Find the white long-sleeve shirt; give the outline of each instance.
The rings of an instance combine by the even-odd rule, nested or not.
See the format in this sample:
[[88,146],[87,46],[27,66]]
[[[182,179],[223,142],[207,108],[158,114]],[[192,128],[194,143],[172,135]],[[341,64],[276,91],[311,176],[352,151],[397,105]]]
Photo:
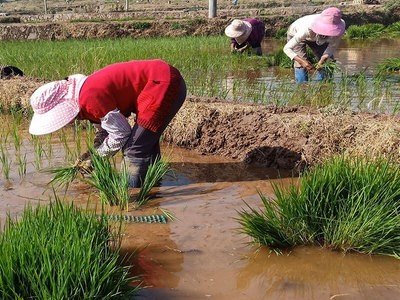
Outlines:
[[308,41],[317,42],[317,44],[321,45],[328,42],[328,46],[324,52],[323,56],[327,55],[328,57],[332,57],[334,52],[339,45],[342,36],[332,37],[322,37],[311,30],[311,25],[315,19],[319,14],[305,16],[298,19],[289,26],[287,33],[287,35],[292,37],[286,44],[283,49],[286,55],[292,60],[298,55],[294,50],[301,42]]

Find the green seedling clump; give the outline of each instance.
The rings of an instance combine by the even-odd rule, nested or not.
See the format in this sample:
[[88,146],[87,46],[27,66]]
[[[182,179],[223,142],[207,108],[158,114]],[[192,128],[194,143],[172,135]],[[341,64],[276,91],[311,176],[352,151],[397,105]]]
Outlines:
[[57,199],[48,206],[27,207],[18,221],[8,217],[3,232],[0,236],[0,289],[1,299],[9,300],[22,299],[131,299],[136,293],[138,288],[129,285],[138,279],[129,275],[130,266],[123,266],[123,259],[119,254],[121,238],[120,229],[112,231],[106,218],[99,218],[92,212],[76,208],[71,204],[65,204]]
[[259,193],[264,206],[262,210],[249,207],[240,211],[238,220],[242,227],[241,231],[252,237],[256,244],[269,247],[277,252],[298,245],[317,245],[344,251],[353,251],[369,254],[379,254],[393,256],[399,259],[400,251],[400,216],[399,212],[400,194],[400,168],[386,159],[382,159],[371,161],[365,159],[353,158],[334,157],[306,172],[300,178],[299,184],[292,184],[289,188],[274,184],[275,197],[270,199]]

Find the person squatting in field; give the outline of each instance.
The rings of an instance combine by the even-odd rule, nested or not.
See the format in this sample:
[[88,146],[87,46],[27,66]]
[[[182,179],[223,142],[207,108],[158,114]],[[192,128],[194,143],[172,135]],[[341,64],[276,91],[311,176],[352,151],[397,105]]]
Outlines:
[[[333,60],[333,55],[338,46],[345,31],[345,22],[342,18],[342,13],[337,7],[331,7],[324,10],[319,14],[307,15],[298,19],[289,26],[287,33],[287,42],[283,49],[286,55],[294,62],[295,81],[300,82],[304,82],[308,81],[309,71],[316,70],[317,80],[323,80],[328,75],[324,69],[324,65],[329,59]],[[307,45],[317,57],[318,61],[317,65],[314,67],[307,58],[306,47]]]
[[[129,173],[129,187],[140,188],[149,166],[155,159],[161,155],[159,142],[161,135],[182,105],[186,97],[186,84],[180,73],[176,68],[161,60],[138,60],[111,64],[87,76],[80,74],[72,75],[65,79],[48,83],[38,88],[31,96],[30,102],[34,112],[29,128],[29,132],[34,135],[41,135],[53,132],[72,122],[76,119],[89,121],[94,124],[96,131],[94,143],[95,151],[101,156],[111,156],[122,150]],[[127,119],[131,114],[135,114],[135,123],[132,128]],[[86,153],[80,158],[84,160],[90,158]]]

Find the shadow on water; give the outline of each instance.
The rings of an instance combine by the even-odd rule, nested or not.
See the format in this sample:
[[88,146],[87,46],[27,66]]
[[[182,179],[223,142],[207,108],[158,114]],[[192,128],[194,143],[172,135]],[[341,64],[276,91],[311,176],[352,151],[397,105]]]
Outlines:
[[168,180],[163,180],[163,186],[178,185],[183,185],[192,183],[219,182],[231,182],[267,180],[276,179],[292,176],[291,170],[279,170],[262,166],[248,165],[244,163],[203,163],[183,162],[181,163],[170,163],[172,170],[179,172],[179,176],[170,175]]
[[212,161],[209,156],[207,160],[171,162],[170,166],[173,171],[179,172],[179,176],[170,175],[167,180],[163,180],[163,186],[180,185],[184,186],[191,183],[220,182],[231,182],[269,180],[296,176],[297,172],[301,166],[301,154],[282,147],[258,147],[248,152],[245,157],[243,162],[237,161],[230,161],[224,162],[216,161]]

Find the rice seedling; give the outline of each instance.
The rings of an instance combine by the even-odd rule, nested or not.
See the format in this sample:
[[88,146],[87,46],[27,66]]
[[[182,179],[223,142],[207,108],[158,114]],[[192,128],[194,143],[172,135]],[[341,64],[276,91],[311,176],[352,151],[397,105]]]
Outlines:
[[392,24],[387,27],[386,26],[385,33],[390,37],[395,38],[400,36],[400,21],[399,21]]
[[10,177],[11,160],[9,160],[7,152],[3,145],[4,144],[0,144],[0,159],[2,166],[2,172],[4,176],[4,178],[8,180]]
[[378,37],[384,32],[385,28],[385,26],[381,24],[367,24],[363,25],[350,25],[346,30],[345,37],[352,39],[359,39],[374,38]]
[[51,160],[53,152],[52,135],[53,134],[49,134],[47,135],[46,136],[46,147],[47,151],[46,149],[47,157],[50,161]]
[[60,167],[48,170],[49,174],[53,174],[53,177],[49,183],[54,189],[63,188],[67,189],[71,183],[75,180],[82,171],[82,168],[80,167],[76,164],[70,164],[70,165],[62,167]]
[[99,156],[94,150],[90,150],[91,166],[92,170],[87,178],[81,180],[85,182],[99,190],[101,202],[108,205],[119,205],[121,209],[128,209],[129,199],[130,201],[130,195],[128,187],[129,180],[129,176],[126,165],[124,163],[119,173],[116,169],[114,164],[111,163],[112,158]]
[[123,266],[128,262],[128,257],[119,256],[121,245],[121,226],[112,227],[106,218],[99,218],[92,211],[77,208],[72,204],[67,204],[56,197],[56,201],[51,201],[49,206],[39,206],[35,208],[27,206],[19,220],[14,220],[8,215],[3,231],[0,236],[0,293],[5,300],[24,299],[133,299],[139,287],[132,286],[132,282],[138,282],[138,277],[133,277],[129,275],[132,265]]
[[238,220],[242,227],[241,231],[252,237],[255,244],[269,247],[279,253],[283,249],[289,248],[297,245],[312,244],[345,251],[355,251],[368,254],[379,254],[399,257],[400,251],[400,216],[399,212],[400,189],[400,172],[398,166],[391,163],[389,159],[381,159],[371,160],[356,158],[345,158],[341,156],[332,158],[305,172],[300,178],[299,184],[294,184],[285,188],[274,183],[274,198],[268,199],[259,192],[263,205],[262,211],[248,206],[249,210],[241,209]]
[[59,139],[63,146],[65,154],[65,160],[68,161],[76,157],[72,150],[71,149],[69,143],[67,131],[63,128],[60,130],[59,131]]
[[400,70],[400,58],[389,58],[387,59],[386,59],[381,63],[377,65],[378,74],[392,72],[399,72]]
[[174,215],[169,211],[160,207],[159,209],[161,210],[162,214],[170,220],[173,221],[177,220],[177,217]]
[[145,177],[136,199],[137,204],[138,208],[148,202],[151,198],[150,193],[154,186],[156,186],[160,181],[170,170],[169,164],[167,160],[157,157],[150,165],[148,169]]
[[17,155],[18,171],[19,176],[21,179],[25,177],[26,176],[27,168],[27,163],[26,152],[23,157],[21,154],[19,154]]
[[36,141],[34,145],[35,153],[35,163],[34,163],[36,170],[40,170],[41,168],[44,151],[42,144],[40,140],[41,139],[36,139]]

